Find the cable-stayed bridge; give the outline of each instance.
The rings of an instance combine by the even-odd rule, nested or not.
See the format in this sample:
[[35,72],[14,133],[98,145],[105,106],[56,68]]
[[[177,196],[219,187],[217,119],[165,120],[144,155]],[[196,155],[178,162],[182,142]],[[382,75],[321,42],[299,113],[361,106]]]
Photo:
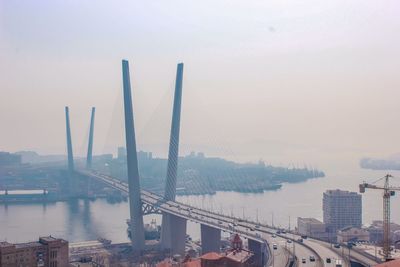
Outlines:
[[[128,194],[129,198],[132,244],[133,249],[140,252],[146,249],[144,234],[143,216],[148,214],[157,213],[162,215],[162,224],[160,249],[168,250],[172,253],[184,254],[185,250],[187,220],[191,220],[201,225],[202,254],[213,251],[220,252],[221,231],[236,233],[248,239],[248,248],[254,255],[256,266],[265,266],[269,264],[276,266],[284,266],[299,263],[301,259],[313,256],[316,260],[317,266],[323,266],[326,258],[338,259],[342,261],[342,266],[348,266],[350,262],[344,255],[330,248],[327,244],[311,240],[297,242],[298,237],[293,234],[285,235],[277,235],[276,230],[266,225],[204,210],[175,201],[177,180],[180,122],[182,95],[183,63],[178,64],[176,79],[172,120],[170,136],[167,171],[164,194],[163,196],[141,189],[137,155],[135,129],[134,125],[132,99],[128,61],[124,60],[122,62],[124,105],[127,158],[128,184],[116,178],[98,172],[91,169],[92,152],[93,148],[94,114],[96,109],[92,109],[86,169],[77,169],[74,164],[69,116],[69,110],[66,106],[66,126],[68,161],[68,170],[71,178],[76,174],[101,181],[111,187]],[[369,266],[372,260],[359,255],[357,261]],[[296,255],[291,262],[289,250],[293,247],[292,255]],[[274,243],[279,246],[278,253],[275,253]]]
[[[262,243],[264,240],[254,232],[254,229],[259,228],[260,224],[253,222],[241,223],[245,221],[242,219],[213,212],[207,211],[176,201],[167,200],[162,196],[155,194],[145,190],[141,190],[142,211],[143,215],[154,214],[160,214],[164,212],[178,216],[185,219],[194,221],[203,224],[219,228],[230,232],[234,232],[232,226],[236,225],[236,226],[240,225],[246,229],[246,231],[241,231],[235,226],[236,231],[240,232],[247,238],[251,238]],[[116,178],[94,171],[78,170],[77,173],[91,178],[100,180],[110,187],[125,193],[129,194],[129,188],[128,184]]]

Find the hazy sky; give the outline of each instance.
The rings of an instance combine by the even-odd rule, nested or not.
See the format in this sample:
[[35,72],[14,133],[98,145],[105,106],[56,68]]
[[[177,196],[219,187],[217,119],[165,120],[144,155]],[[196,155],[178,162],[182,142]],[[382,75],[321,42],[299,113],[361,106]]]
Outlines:
[[152,150],[161,155],[166,155],[176,66],[178,62],[185,62],[183,98],[182,132],[182,154],[192,150],[202,150],[211,155],[225,155],[234,159],[256,161],[260,159],[277,164],[304,163],[325,166],[329,161],[346,160],[355,161],[364,156],[386,156],[400,151],[400,2],[363,0],[359,1],[239,1],[233,0],[171,1],[108,1],[56,0],[38,1],[0,0],[0,151],[36,150],[40,153],[65,153],[64,105],[70,105],[74,147],[76,154],[84,154],[91,106],[97,106],[94,153],[115,152],[117,146],[123,144],[121,86],[121,59],[130,59],[136,125],[139,148]]

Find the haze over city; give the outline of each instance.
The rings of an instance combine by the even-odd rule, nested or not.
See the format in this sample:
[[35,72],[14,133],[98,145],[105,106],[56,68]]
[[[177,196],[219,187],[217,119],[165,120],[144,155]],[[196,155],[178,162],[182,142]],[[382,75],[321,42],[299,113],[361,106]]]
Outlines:
[[166,156],[175,65],[183,60],[186,64],[184,82],[182,126],[182,149],[185,154],[193,150],[201,150],[212,155],[233,157],[211,147],[210,140],[225,141],[224,147],[234,152],[236,160],[256,162],[260,159],[277,164],[310,164],[326,166],[345,160],[354,164],[363,156],[386,156],[399,152],[398,139],[400,135],[398,99],[400,95],[398,74],[400,54],[397,49],[400,43],[399,30],[398,1],[390,1],[380,4],[373,1],[337,1],[329,3],[318,1],[253,1],[203,1],[196,3],[181,1],[154,1],[150,2],[128,1],[96,1],[95,5],[89,2],[75,1],[2,1],[0,5],[0,68],[2,73],[0,83],[3,96],[0,100],[1,148],[6,151],[33,150],[43,154],[65,154],[63,108],[67,104],[71,106],[72,131],[77,147],[77,154],[85,155],[84,140],[87,134],[90,106],[98,107],[94,153],[116,152],[115,147],[123,144],[122,109],[118,106],[121,94],[121,75],[118,67],[121,57],[131,60],[133,95],[139,147]]
[[0,3],[0,267],[132,267],[371,267],[400,267],[400,123],[400,79],[398,73],[400,66],[400,3],[396,1],[275,1],[257,0],[151,1],[5,0]]

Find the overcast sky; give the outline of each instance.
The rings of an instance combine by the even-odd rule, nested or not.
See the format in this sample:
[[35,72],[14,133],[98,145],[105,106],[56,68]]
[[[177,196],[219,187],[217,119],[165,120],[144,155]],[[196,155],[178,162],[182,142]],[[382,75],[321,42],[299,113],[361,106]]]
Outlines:
[[153,150],[158,155],[166,155],[176,66],[178,62],[185,62],[183,93],[182,136],[181,153],[202,150],[211,155],[225,156],[238,160],[256,161],[260,159],[277,164],[305,163],[319,165],[340,159],[354,161],[363,156],[386,156],[400,151],[400,3],[396,1],[361,0],[357,1],[268,1],[205,0],[201,1],[170,0],[140,1],[108,1],[56,0],[38,1],[0,0],[0,151],[34,150],[44,154],[65,154],[65,137],[64,106],[69,104],[75,153],[84,155],[91,106],[97,106],[94,153],[116,152],[116,146],[123,145],[121,59],[128,59],[130,63],[136,126],[139,149]]

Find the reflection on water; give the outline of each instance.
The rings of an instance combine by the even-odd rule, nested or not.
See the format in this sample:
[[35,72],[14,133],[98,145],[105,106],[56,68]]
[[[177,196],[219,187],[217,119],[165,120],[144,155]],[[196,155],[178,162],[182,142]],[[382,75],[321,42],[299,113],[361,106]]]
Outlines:
[[[99,237],[110,239],[114,242],[128,242],[126,230],[126,220],[129,215],[128,202],[111,204],[101,198],[95,201],[81,200],[73,200],[66,202],[39,204],[18,204],[0,205],[0,240],[7,240],[11,242],[23,242],[31,240],[36,240],[38,236],[51,235],[64,238],[72,242],[97,239]],[[310,180],[304,183],[290,184],[285,184],[281,190],[265,192],[260,194],[247,194],[231,192],[220,192],[211,196],[178,196],[178,201],[185,202],[200,207],[241,217],[250,217],[256,220],[257,214],[260,221],[271,224],[273,215],[275,225],[288,226],[290,215],[293,228],[298,216],[322,218],[322,194],[325,190],[339,188],[347,190],[357,191],[359,182],[371,180],[383,176],[386,172],[357,169],[351,170],[337,170],[333,172],[326,171],[327,176],[323,178]],[[381,191],[371,190],[363,195],[363,222],[368,223],[375,219],[381,219],[382,213],[382,202]],[[392,200],[392,218],[394,222],[400,223],[400,208],[399,197],[395,196]],[[199,239],[199,225],[188,222],[188,233],[195,239]],[[145,222],[149,222],[154,218],[160,223],[160,215],[145,216]],[[391,172],[395,176],[400,177],[400,172]],[[399,185],[400,181],[393,181]]]

